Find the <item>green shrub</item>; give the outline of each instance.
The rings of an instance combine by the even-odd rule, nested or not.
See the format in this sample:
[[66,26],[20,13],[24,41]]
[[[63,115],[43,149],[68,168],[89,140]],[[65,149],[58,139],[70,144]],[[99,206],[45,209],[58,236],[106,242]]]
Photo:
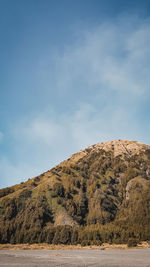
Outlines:
[[128,241],[127,246],[130,247],[136,247],[137,245],[137,240],[133,238],[129,238]]
[[57,196],[64,197],[65,190],[64,189],[63,185],[60,183],[55,183],[54,186],[53,191],[54,189],[54,191]]
[[90,245],[90,242],[87,240],[82,240],[81,245],[82,246],[86,246]]

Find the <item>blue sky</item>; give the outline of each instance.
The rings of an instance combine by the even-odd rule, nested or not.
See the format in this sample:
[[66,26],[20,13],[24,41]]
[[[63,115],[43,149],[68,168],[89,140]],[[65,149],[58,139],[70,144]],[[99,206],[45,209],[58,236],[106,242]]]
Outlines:
[[4,187],[18,183],[46,171],[72,154],[92,144],[113,139],[124,139],[137,140],[150,145],[150,91],[149,87],[150,83],[150,52],[149,48],[150,40],[150,0],[144,1],[133,0],[127,1],[119,0],[18,0],[0,0],[0,187]]

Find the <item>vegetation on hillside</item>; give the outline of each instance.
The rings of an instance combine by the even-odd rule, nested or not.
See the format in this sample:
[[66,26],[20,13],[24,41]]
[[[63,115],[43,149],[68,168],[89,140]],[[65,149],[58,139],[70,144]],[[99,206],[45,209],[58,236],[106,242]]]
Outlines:
[[83,152],[74,155],[54,168],[43,174],[18,185],[0,190],[0,243],[41,243],[45,242],[55,244],[76,244],[89,245],[91,244],[100,245],[104,242],[113,243],[121,243],[136,244],[137,242],[150,240],[150,147],[142,144],[137,153],[123,153],[116,156],[114,153],[115,142],[110,149],[97,149],[93,146],[88,148]]

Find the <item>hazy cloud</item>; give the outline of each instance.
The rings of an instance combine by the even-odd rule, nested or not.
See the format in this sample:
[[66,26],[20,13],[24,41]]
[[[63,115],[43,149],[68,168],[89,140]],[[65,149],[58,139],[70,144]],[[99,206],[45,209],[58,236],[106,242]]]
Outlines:
[[[52,59],[51,55],[43,55],[43,63],[39,65],[38,75],[39,83],[41,78],[47,83],[47,98],[51,99],[52,90],[61,100],[61,108],[57,102],[55,102],[43,107],[43,112],[26,116],[16,120],[10,128],[10,132],[12,140],[12,146],[13,160],[10,158],[3,158],[0,164],[0,168],[3,186],[5,179],[10,185],[21,181],[16,177],[28,178],[48,169],[77,151],[95,143],[112,139],[130,139],[142,141],[150,144],[149,133],[149,118],[141,117],[137,114],[143,114],[143,106],[145,109],[145,101],[149,98],[150,94],[149,86],[150,82],[149,70],[150,60],[149,46],[150,40],[150,20],[141,21],[137,18],[124,17],[113,21],[106,22],[92,29],[86,29],[80,32],[75,43],[65,47],[62,52],[56,52]],[[0,140],[3,138],[0,132]]]
[[66,48],[65,52],[57,57],[57,61],[55,61],[55,72],[58,78],[57,83],[58,89],[66,91],[75,90],[75,86],[79,86],[85,93],[91,91],[97,94],[104,90],[115,91],[123,96],[130,93],[133,96],[141,95],[149,90],[149,85],[150,79],[148,74],[150,58],[149,50],[150,28],[150,20],[142,21],[142,22],[136,18],[134,20],[127,16],[126,19],[118,19],[117,23],[108,22],[101,25],[95,29],[90,31],[90,30],[81,33],[81,40],[76,43],[73,47]]

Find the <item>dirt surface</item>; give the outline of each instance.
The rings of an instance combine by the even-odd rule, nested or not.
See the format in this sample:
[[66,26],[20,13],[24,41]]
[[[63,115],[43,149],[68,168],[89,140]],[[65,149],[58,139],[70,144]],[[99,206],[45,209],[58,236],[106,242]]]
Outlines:
[[84,266],[101,267],[150,267],[150,248],[145,249],[140,249],[118,250],[100,250],[94,249],[90,250],[86,249],[74,250],[0,250],[0,266],[6,267],[10,266],[21,267],[19,266],[38,267],[44,267],[48,266],[53,267],[63,266],[67,267],[71,266],[86,267]]

